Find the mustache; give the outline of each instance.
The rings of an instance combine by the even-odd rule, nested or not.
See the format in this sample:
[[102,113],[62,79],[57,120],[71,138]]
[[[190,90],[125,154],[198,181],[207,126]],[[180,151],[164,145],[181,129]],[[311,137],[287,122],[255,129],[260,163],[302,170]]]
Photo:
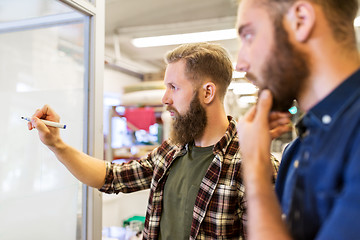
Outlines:
[[250,81],[255,82],[256,82],[257,79],[255,75],[250,72],[247,72],[245,77]]
[[174,107],[168,106],[166,108],[167,111],[172,111],[176,113],[178,113],[178,112]]

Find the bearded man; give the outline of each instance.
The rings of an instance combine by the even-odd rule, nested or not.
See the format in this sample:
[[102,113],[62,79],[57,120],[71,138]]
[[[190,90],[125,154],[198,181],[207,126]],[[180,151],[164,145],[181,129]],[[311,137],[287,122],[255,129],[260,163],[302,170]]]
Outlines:
[[[248,77],[262,90],[256,107],[252,108],[238,124],[239,134],[243,159],[244,180],[247,191],[248,213],[248,230],[250,239],[359,239],[360,229],[355,220],[360,214],[360,61],[354,26],[354,22],[358,9],[358,0],[241,0],[239,4],[237,26],[242,43],[238,57],[237,69],[248,73]],[[286,110],[296,99],[304,115],[297,125],[299,136],[285,149],[276,183],[276,193],[269,180],[272,174],[272,166],[268,160],[271,138],[269,134],[268,116],[271,109]]]
[[[173,129],[170,139],[166,140],[145,158],[122,164],[109,163],[86,155],[65,144],[60,138],[58,129],[47,127],[38,118],[43,118],[58,122],[60,117],[46,104],[41,110],[36,111],[29,126],[30,130],[34,128],[38,130],[41,141],[51,149],[62,163],[82,182],[107,193],[132,192],[150,188],[150,193],[143,235],[144,239],[240,239],[244,237],[245,190],[241,176],[241,159],[237,134],[236,123],[231,117],[227,117],[224,108],[223,100],[232,78],[232,64],[226,51],[220,45],[205,43],[181,45],[166,55],[167,65],[164,82],[167,88],[162,100],[173,119]],[[285,115],[274,116],[275,124],[288,124],[289,120]],[[277,170],[277,161],[272,157],[273,177]]]

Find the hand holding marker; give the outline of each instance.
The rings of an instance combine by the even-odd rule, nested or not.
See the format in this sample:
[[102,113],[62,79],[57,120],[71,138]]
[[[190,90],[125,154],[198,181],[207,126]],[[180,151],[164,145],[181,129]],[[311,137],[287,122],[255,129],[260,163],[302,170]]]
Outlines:
[[[40,119],[44,124],[48,126],[55,127],[59,128],[66,129],[66,125],[64,124],[59,123],[46,120]],[[28,121],[31,121],[31,118],[27,117],[22,117],[20,118]]]

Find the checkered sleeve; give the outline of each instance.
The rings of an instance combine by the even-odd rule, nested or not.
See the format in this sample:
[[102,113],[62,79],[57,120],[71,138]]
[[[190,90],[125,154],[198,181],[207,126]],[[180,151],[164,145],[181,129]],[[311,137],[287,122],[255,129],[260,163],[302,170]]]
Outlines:
[[106,162],[106,173],[105,182],[103,186],[99,190],[108,194],[114,193],[118,194],[119,192],[128,193],[141,190],[150,188],[150,184],[152,179],[154,166],[149,153],[149,157],[137,160],[126,163],[118,164],[114,163]]
[[274,185],[277,177],[277,175],[280,163],[280,161],[273,156],[272,154],[270,158],[272,164],[273,170],[273,174],[272,181]]

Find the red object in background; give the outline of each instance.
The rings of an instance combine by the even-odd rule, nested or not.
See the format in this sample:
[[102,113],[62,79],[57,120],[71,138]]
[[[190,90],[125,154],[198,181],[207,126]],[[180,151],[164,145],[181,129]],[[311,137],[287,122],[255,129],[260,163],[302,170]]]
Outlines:
[[148,131],[150,126],[156,123],[155,113],[153,108],[126,108],[125,111],[124,116],[127,120],[129,122],[136,127],[136,128],[141,129]]

